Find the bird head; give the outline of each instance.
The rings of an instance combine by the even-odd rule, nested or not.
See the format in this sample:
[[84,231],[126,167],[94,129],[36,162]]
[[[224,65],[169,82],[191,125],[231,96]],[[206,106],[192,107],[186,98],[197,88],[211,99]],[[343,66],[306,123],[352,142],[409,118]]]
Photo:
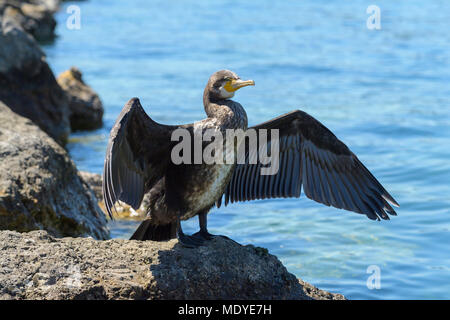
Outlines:
[[210,77],[207,85],[206,90],[208,90],[208,96],[213,99],[217,100],[228,99],[233,97],[235,92],[241,88],[251,85],[255,85],[254,80],[241,80],[234,72],[227,70],[221,70],[216,72]]

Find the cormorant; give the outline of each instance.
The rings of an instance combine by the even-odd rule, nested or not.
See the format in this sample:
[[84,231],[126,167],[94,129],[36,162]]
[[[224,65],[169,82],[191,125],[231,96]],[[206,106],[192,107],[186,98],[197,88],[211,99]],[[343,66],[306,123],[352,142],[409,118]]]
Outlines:
[[[112,217],[112,209],[117,200],[121,200],[135,209],[139,208],[144,196],[148,191],[150,201],[146,218],[130,239],[162,241],[177,237],[182,245],[192,248],[213,237],[207,230],[207,214],[214,205],[220,207],[223,197],[225,203],[258,199],[288,197],[300,197],[301,185],[307,197],[323,204],[367,215],[372,220],[389,219],[388,214],[397,215],[392,206],[400,206],[347,146],[315,118],[300,110],[293,111],[247,129],[247,115],[243,107],[231,99],[237,89],[254,84],[253,80],[243,81],[235,73],[228,70],[221,70],[211,75],[204,91],[203,102],[207,118],[191,124],[181,125],[165,125],[155,122],[146,114],[137,98],[133,98],[125,105],[111,131],[104,164],[103,179],[103,194],[108,214]],[[177,142],[172,140],[172,134],[178,128],[185,129],[192,135],[199,129],[202,133],[207,129],[213,129],[224,134],[227,129],[254,130],[258,132],[262,129],[279,129],[279,171],[272,175],[263,175],[260,169],[265,166],[259,161],[255,163],[250,161],[251,153],[247,148],[242,162],[208,164],[204,163],[187,163],[175,164],[171,158],[172,149]],[[180,220],[184,220],[199,215],[200,231],[190,237],[182,232]],[[271,145],[271,136],[264,141],[258,136],[258,148]],[[203,141],[202,148],[206,145]]]

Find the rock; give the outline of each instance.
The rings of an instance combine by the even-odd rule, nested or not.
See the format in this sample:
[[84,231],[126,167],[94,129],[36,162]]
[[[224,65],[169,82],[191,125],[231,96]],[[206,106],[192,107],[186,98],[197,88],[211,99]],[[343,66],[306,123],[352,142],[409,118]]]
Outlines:
[[102,178],[100,174],[92,173],[84,171],[80,171],[79,173],[82,178],[90,187],[93,191],[98,201],[103,201],[102,190]]
[[98,239],[104,239],[109,238],[109,232],[106,226],[106,218],[98,206],[94,193],[79,175],[75,166],[64,149],[29,120],[14,113],[0,101],[0,229],[18,230],[22,232],[37,229],[46,229],[52,234],[58,236],[91,236]]
[[[41,5],[45,7],[48,10],[54,13],[59,9],[60,3],[65,0],[26,0],[24,1],[29,2],[37,5]],[[67,0],[70,1],[72,0]]]
[[52,40],[55,36],[54,32],[56,25],[56,21],[53,16],[54,12],[58,9],[59,3],[58,1],[24,1],[4,0],[0,0],[0,15],[3,14],[4,16],[14,20],[27,32],[37,39],[37,40],[44,41]]
[[71,130],[90,130],[100,128],[102,125],[103,108],[102,103],[97,93],[84,83],[82,79],[82,74],[80,70],[74,67],[71,68],[71,69],[61,73],[57,79],[57,81],[64,90],[69,100]]
[[50,236],[44,231],[35,231],[21,234],[13,231],[0,231],[0,299],[195,299],[317,299],[344,299],[342,295],[332,294],[315,288],[314,295],[310,296],[303,282],[299,282],[294,275],[290,274],[276,257],[251,245],[243,246],[231,240],[218,237],[195,249],[182,248],[175,239],[167,242],[120,240],[97,241],[89,238],[66,238],[56,239]]
[[316,287],[300,279],[298,279],[298,280],[300,284],[303,288],[304,293],[310,297],[315,300],[346,300],[346,298],[341,294],[332,293],[319,289]]
[[51,136],[60,144],[66,143],[70,130],[69,116],[70,112],[67,96],[57,82],[45,59],[44,54],[34,39],[21,28],[14,20],[4,17],[0,23],[0,100],[15,112],[30,119]]
[[[114,212],[116,218],[122,219],[141,220],[146,216],[146,209],[148,206],[148,193],[144,197],[144,198],[140,208],[136,211],[125,203],[119,201],[116,205],[116,209],[117,213]],[[103,200],[102,189],[102,178],[100,174],[91,173],[83,171],[79,171],[81,176],[94,192],[97,199],[100,207],[106,215],[107,213],[106,208]]]

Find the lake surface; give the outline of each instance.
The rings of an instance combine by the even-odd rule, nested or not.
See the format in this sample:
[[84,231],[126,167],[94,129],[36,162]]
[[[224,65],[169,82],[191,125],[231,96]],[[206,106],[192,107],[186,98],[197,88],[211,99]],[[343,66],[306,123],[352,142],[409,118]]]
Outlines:
[[[203,89],[210,74],[224,68],[233,70],[243,78],[255,80],[256,86],[240,90],[235,97],[247,110],[250,126],[298,108],[316,117],[349,146],[401,205],[390,221],[372,221],[361,215],[323,206],[306,198],[266,200],[214,208],[208,222],[211,233],[225,234],[241,243],[266,247],[282,261],[289,271],[320,288],[341,293],[351,299],[450,299],[450,91],[450,1],[354,1],[350,2],[304,1],[300,3],[265,1],[182,1],[117,1],[96,0],[83,2],[64,3],[58,15],[57,41],[44,47],[51,67],[58,74],[75,64],[83,71],[85,81],[98,92],[105,106],[104,128],[93,132],[73,133],[68,149],[79,169],[101,173],[109,131],[125,102],[131,97],[138,96],[147,112],[157,122],[172,124],[192,122],[205,117],[202,104]],[[113,238],[129,238],[138,222],[117,221],[110,225]],[[381,30],[368,30],[366,8],[373,3],[381,8]],[[68,30],[66,7],[74,4],[81,8],[81,30]],[[380,288],[370,290],[367,285],[370,268],[380,270]],[[197,218],[183,223],[187,232],[197,231]]]

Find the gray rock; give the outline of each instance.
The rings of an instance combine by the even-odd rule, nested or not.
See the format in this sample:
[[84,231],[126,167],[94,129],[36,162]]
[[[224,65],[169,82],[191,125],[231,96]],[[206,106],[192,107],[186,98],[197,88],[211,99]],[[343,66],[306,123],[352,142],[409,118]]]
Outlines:
[[55,36],[56,21],[53,16],[54,12],[59,8],[59,1],[56,0],[52,1],[48,0],[34,1],[30,0],[26,1],[8,0],[0,0],[0,15],[3,14],[3,16],[15,20],[27,32],[37,39],[43,41],[52,40]]
[[0,74],[6,74],[14,72],[15,70],[24,72],[30,77],[35,77],[40,73],[42,68],[45,63],[45,55],[37,43],[30,35],[23,31],[22,27],[13,20],[7,17],[0,19],[0,58]]
[[21,28],[13,19],[4,18],[0,23],[0,100],[15,112],[34,121],[37,125],[55,139],[58,143],[63,144],[67,141],[70,130],[69,117],[70,113],[67,96],[57,82],[45,59],[44,54],[34,39]]
[[79,171],[79,173],[82,178],[89,186],[93,191],[96,197],[99,202],[103,201],[102,188],[102,178],[100,174],[92,173],[84,171]]
[[71,130],[90,130],[99,128],[102,126],[103,106],[98,94],[88,86],[87,86],[83,80],[81,71],[75,67],[73,67],[58,76],[57,81],[66,93],[69,100]]
[[0,239],[0,299],[345,299],[342,295],[325,292],[307,284],[308,288],[314,288],[314,296],[309,295],[310,289],[305,290],[305,283],[298,281],[294,275],[290,274],[276,257],[268,253],[265,249],[252,246],[243,246],[231,240],[217,238],[198,248],[190,249],[181,247],[176,239],[166,242],[120,240],[97,241],[87,238],[68,238],[56,239],[50,236],[44,231],[35,231],[22,234],[10,231],[1,231]]
[[93,192],[79,175],[75,166],[64,149],[29,120],[14,113],[0,101],[0,229],[27,231],[37,229],[45,229],[57,236],[91,236],[98,239],[104,239],[109,238],[109,232],[106,226],[106,219],[98,204]]

